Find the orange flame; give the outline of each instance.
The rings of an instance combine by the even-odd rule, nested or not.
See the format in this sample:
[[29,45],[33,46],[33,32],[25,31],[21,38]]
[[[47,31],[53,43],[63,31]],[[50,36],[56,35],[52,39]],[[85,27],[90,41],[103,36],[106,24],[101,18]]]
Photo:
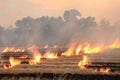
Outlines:
[[108,47],[111,48],[120,48],[120,40],[118,39],[117,39]]
[[69,56],[73,55],[75,48],[75,44],[71,44],[69,49],[65,52],[64,51],[61,55],[65,56]]
[[8,52],[9,50],[8,46],[7,48],[6,48],[1,52]]
[[9,59],[11,67],[15,66],[16,65],[20,64],[21,61],[19,60],[15,60],[14,57],[10,57]]
[[78,63],[78,67],[79,65],[81,69],[86,69],[86,67],[89,63],[89,61],[88,56],[84,55],[83,58],[83,60]]
[[11,68],[21,63],[21,61],[19,60],[15,60],[15,58],[14,57],[10,57],[9,59],[10,65],[7,66],[5,65],[2,66],[6,69]]
[[[64,52],[60,55],[68,56],[75,55],[80,55],[78,54],[85,52],[83,53],[89,54],[98,53],[104,49],[109,48],[120,48],[120,40],[118,39],[117,38],[114,42],[109,45],[105,45],[97,44],[92,45],[92,44],[87,42],[80,44],[72,43],[66,52]],[[31,47],[27,49],[30,50],[33,54],[33,59],[29,60],[29,64],[36,64],[40,63],[40,61],[42,57],[42,56],[40,52],[39,54],[38,47],[35,45],[34,45]],[[14,67],[14,66],[19,64],[22,62],[19,60],[17,60],[13,57],[9,57],[9,59],[10,65],[4,65],[2,66],[6,69]],[[88,56],[84,55],[83,57],[83,61],[82,59],[78,64],[78,67],[79,65],[81,69],[86,69],[87,65],[90,64]],[[14,48],[7,48],[9,47],[6,48],[2,51],[3,53],[8,52],[24,52],[25,50],[26,49]],[[55,53],[50,52],[46,52],[46,53],[43,57],[53,59],[58,58],[57,54]],[[109,72],[110,70],[110,68],[103,68],[99,69],[99,72]],[[29,57],[27,55],[23,55],[18,58],[22,59]],[[45,45],[44,48],[48,48],[48,45]],[[56,44],[53,48],[57,48]]]
[[88,43],[89,44],[85,44],[87,45],[83,48],[85,54],[86,53],[97,53],[101,51],[103,47],[104,46],[100,45],[93,47]]
[[35,45],[33,45],[27,49],[32,51],[34,50],[37,50],[39,48]]
[[101,68],[100,71],[101,72],[107,73],[110,72],[110,68],[106,68],[105,70],[105,68]]
[[46,58],[54,59],[59,57],[57,55],[56,53],[48,52],[43,56]]
[[10,65],[3,65],[3,68],[6,69],[10,68]]
[[83,53],[83,52],[88,54],[89,53],[93,54],[91,53],[97,53],[103,50],[105,48],[103,46],[99,44],[100,45],[91,45],[90,43],[84,42],[86,43],[80,44],[78,45],[76,49],[76,46],[72,44],[68,49],[66,52],[62,53],[62,55],[66,56],[70,56],[75,54],[78,55],[81,53]]
[[27,55],[23,55],[18,58],[24,59],[28,57]]
[[5,52],[24,52],[25,50],[25,49],[13,48],[7,48],[9,47],[5,48],[2,52],[4,53]]
[[109,68],[101,68],[99,69],[100,70],[96,69],[95,72],[107,73],[110,72],[111,69]]
[[77,55],[82,51],[82,47],[80,46],[78,46],[78,47],[75,52],[76,52],[76,56]]
[[40,53],[37,51],[36,51],[33,56],[33,59],[31,60],[29,60],[29,64],[31,65],[40,63],[41,57],[42,57]]

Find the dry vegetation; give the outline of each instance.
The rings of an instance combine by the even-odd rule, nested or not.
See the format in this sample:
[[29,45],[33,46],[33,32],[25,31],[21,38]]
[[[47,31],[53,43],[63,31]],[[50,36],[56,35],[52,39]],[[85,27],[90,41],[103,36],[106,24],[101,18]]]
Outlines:
[[[0,79],[3,80],[120,80],[120,68],[117,69],[119,70],[112,72],[105,73],[99,72],[95,72],[95,68],[89,68],[84,70],[79,67],[78,65],[79,61],[83,59],[83,54],[81,55],[75,55],[67,57],[65,56],[59,56],[58,58],[54,59],[50,59],[42,58],[39,64],[37,64],[31,65],[26,63],[17,65],[12,68],[6,69],[3,68],[1,64],[0,71]],[[115,63],[119,63],[117,64],[112,64],[113,68],[115,66],[120,67],[119,49],[118,52],[116,49],[116,52],[109,52],[106,51],[104,55],[104,53],[96,54],[88,54],[91,62],[93,63],[100,62]],[[108,52],[109,53],[109,57],[108,54]],[[115,54],[117,55],[114,55]],[[93,64],[92,65],[93,67]],[[98,65],[99,67],[99,64]]]
[[[78,63],[81,59],[82,61],[82,57],[80,54],[79,56],[75,56],[65,57],[63,56],[57,59],[47,59],[43,58],[40,63],[41,64],[31,65],[25,64],[21,64],[9,69],[3,69],[1,66],[0,71],[1,79],[4,80],[91,80],[91,79],[93,80],[113,80],[113,77],[114,79],[116,75],[116,80],[120,79],[119,74],[120,76],[120,72],[112,72],[106,73],[94,72],[94,69],[90,69],[82,70],[79,68]],[[93,61],[98,62],[100,61],[100,59],[92,58]],[[113,58],[114,59],[110,59],[114,62],[115,61],[120,61],[120,60],[117,60]],[[101,78],[99,79],[98,78],[98,77]],[[107,78],[105,77],[108,76]],[[98,76],[102,76],[100,77]],[[104,58],[103,59],[104,61]]]

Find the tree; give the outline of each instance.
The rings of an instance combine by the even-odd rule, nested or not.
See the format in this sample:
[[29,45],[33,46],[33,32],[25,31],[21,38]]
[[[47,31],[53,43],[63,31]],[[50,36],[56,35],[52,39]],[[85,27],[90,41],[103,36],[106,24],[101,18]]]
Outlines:
[[65,21],[73,20],[77,19],[77,16],[81,16],[81,14],[78,10],[74,9],[70,9],[72,10],[67,10],[65,11],[63,16]]

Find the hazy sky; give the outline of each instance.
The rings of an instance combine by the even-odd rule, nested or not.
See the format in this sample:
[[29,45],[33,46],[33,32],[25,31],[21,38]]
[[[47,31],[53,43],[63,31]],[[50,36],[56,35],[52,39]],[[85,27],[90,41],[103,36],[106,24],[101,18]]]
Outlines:
[[21,19],[26,16],[30,16],[34,18],[39,17],[44,15],[55,16],[63,15],[64,11],[65,10],[72,9],[76,9],[80,11],[82,15],[83,16],[87,17],[88,16],[95,16],[97,21],[98,21],[103,18],[110,20],[110,22],[115,22],[119,20],[120,20],[119,16],[120,14],[120,0],[0,0],[0,25],[4,26],[13,25],[15,25],[14,24],[16,20]]

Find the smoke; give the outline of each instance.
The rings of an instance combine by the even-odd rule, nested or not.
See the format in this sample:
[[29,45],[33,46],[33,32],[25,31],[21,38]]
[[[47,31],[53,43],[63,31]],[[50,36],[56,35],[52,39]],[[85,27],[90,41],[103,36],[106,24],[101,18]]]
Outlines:
[[119,30],[120,28],[119,23],[112,25],[108,21],[104,19],[99,23],[96,22],[94,17],[89,16],[85,18],[86,17],[83,17],[79,11],[75,9],[70,9],[72,10],[66,10],[63,15],[64,16],[53,17],[52,15],[51,17],[45,16],[40,17],[35,19],[29,16],[27,17],[25,17],[21,20],[17,20],[15,24],[16,26],[16,28],[12,28],[4,29],[4,28],[0,26],[0,46],[22,46],[22,47],[30,45],[35,44],[39,46],[43,46],[47,44],[50,46],[57,45],[62,46],[66,46],[70,44],[72,42],[83,42],[88,41],[92,43],[102,43],[107,44],[111,42],[117,38],[119,39],[120,38],[120,34]]

